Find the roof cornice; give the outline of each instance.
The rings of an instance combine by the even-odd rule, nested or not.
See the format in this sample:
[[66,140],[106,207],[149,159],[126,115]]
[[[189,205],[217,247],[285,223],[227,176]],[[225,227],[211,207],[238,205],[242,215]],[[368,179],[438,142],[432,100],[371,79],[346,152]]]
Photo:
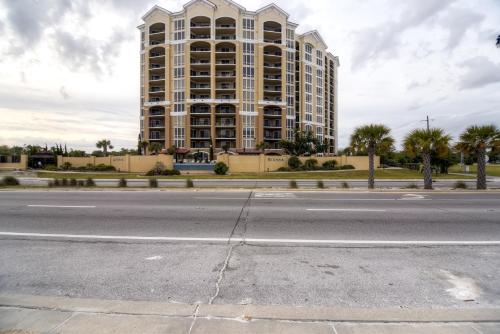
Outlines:
[[257,15],[258,14],[266,10],[273,8],[277,10],[283,14],[287,19],[289,16],[289,14],[278,6],[276,4],[272,3],[268,5],[261,8],[257,10],[256,11]]
[[173,14],[171,12],[164,8],[157,5],[155,5],[147,12],[142,16],[142,20],[144,21],[151,15],[156,11],[159,11],[165,14],[169,15]]

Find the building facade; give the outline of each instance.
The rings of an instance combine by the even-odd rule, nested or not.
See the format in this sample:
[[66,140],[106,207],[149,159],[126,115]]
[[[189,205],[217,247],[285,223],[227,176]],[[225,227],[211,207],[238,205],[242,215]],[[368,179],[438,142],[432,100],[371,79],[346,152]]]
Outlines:
[[194,150],[209,150],[211,145],[216,152],[224,149],[239,152],[250,152],[258,147],[279,150],[280,139],[293,140],[295,130],[311,131],[323,142],[328,142],[330,153],[337,153],[337,76],[338,58],[327,51],[327,46],[317,31],[296,34],[297,24],[290,22],[288,14],[273,3],[252,13],[231,0],[194,0],[184,5],[182,12],[174,12],[155,6],[142,17],[144,24],[138,27],[141,33],[140,96],[140,135],[142,140],[159,143],[165,148],[173,146]]

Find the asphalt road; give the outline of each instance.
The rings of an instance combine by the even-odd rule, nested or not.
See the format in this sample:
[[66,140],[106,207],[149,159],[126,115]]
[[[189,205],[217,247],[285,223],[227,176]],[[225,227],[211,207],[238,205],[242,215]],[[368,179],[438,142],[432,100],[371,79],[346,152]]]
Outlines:
[[[218,188],[288,188],[290,180],[268,179],[196,179],[196,175],[192,175],[195,187]],[[422,189],[424,185],[422,179],[414,180],[388,180],[382,179],[375,182],[376,188],[404,188],[410,185],[416,185]],[[323,180],[326,187],[335,188],[341,188],[343,181],[347,182],[350,188],[367,188],[367,180]],[[186,184],[186,180],[182,179],[162,179],[158,181],[160,187],[184,188]],[[51,179],[23,177],[19,179],[22,185],[33,186],[46,186]],[[149,181],[145,179],[128,179],[127,183],[129,187],[149,187]],[[115,187],[118,183],[118,179],[94,179],[97,186]],[[434,188],[453,188],[457,180],[440,180],[433,183]],[[297,183],[300,188],[317,188],[317,180],[306,180],[296,179]],[[488,178],[488,188],[500,188],[500,178]],[[475,179],[463,180],[469,188],[473,189],[477,186]],[[461,177],[457,174],[457,178]]]
[[0,192],[0,293],[31,294],[119,299],[234,304],[238,303],[374,307],[500,307],[500,193],[410,193],[225,191],[4,191]]

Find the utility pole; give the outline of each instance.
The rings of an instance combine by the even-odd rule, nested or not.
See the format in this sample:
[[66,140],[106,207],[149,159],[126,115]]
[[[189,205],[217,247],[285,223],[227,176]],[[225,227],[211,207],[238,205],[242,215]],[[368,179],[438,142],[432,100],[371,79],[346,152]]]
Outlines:
[[430,131],[430,121],[434,121],[434,119],[429,119],[429,116],[427,115],[425,120],[422,120],[422,122],[426,122],[427,127],[427,131]]

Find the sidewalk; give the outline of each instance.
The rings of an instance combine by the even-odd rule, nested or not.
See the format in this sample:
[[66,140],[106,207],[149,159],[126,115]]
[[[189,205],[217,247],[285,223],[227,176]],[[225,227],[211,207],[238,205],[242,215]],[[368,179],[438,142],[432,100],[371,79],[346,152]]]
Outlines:
[[214,334],[239,333],[281,333],[292,334],[296,333],[361,334],[394,333],[417,334],[423,333],[444,334],[487,334],[500,333],[500,309],[407,309],[403,308],[383,309],[376,308],[356,309],[328,308],[323,307],[311,308],[287,306],[225,305],[196,305],[132,301],[118,301],[56,297],[0,295],[0,334],[53,333],[167,333],[171,334],[182,333]]

